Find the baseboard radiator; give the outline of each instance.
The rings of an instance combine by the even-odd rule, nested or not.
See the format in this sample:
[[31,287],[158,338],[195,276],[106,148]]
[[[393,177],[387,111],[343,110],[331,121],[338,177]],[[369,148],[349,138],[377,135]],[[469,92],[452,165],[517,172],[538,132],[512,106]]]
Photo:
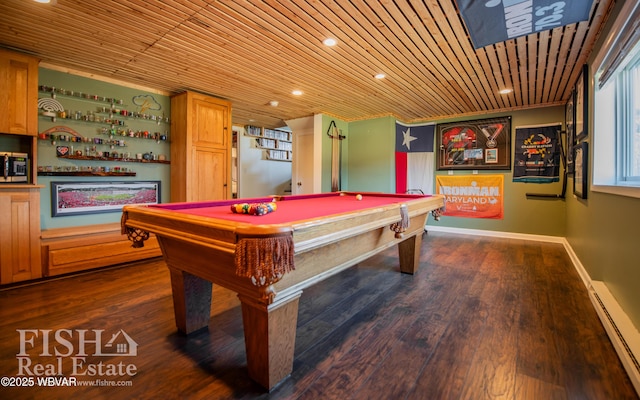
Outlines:
[[640,394],[640,334],[618,303],[603,281],[592,281],[589,290],[590,298],[624,367],[628,374],[637,393]]

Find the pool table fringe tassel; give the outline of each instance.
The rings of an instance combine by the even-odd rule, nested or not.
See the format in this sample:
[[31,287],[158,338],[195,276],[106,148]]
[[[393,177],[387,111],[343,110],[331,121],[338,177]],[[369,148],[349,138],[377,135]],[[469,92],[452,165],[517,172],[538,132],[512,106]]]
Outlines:
[[391,224],[390,229],[395,232],[395,237],[399,239],[402,238],[403,234],[409,226],[410,221],[408,213],[408,209],[406,204],[402,204],[399,209],[400,211],[400,221],[395,223]]
[[236,271],[236,275],[249,278],[251,279],[253,284],[260,287],[270,285],[280,280],[285,273],[290,272],[294,270],[294,246],[292,234],[277,236],[265,238],[239,238],[236,247],[235,261]]

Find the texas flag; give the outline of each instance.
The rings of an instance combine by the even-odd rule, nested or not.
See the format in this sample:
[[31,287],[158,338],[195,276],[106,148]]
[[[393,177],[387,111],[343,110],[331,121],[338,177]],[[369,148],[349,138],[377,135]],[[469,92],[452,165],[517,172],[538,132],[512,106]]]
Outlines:
[[396,138],[395,153],[396,175],[396,193],[403,193],[420,190],[426,194],[432,194],[434,186],[434,140],[435,124],[415,124],[407,125],[396,121]]

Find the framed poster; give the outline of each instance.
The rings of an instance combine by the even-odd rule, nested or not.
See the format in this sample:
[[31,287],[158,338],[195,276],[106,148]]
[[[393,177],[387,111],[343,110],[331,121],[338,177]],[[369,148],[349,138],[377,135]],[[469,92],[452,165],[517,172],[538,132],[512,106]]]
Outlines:
[[513,174],[513,182],[534,183],[550,183],[559,181],[561,158],[562,135],[561,137],[562,123],[554,123],[554,124],[531,126],[523,126],[515,127]]
[[573,148],[575,168],[573,190],[575,195],[579,198],[586,199],[588,190],[588,142],[582,142]]
[[121,182],[51,182],[52,217],[121,211],[123,205],[138,204],[160,204],[160,181],[123,181]]
[[574,134],[577,142],[579,142],[586,138],[588,134],[587,118],[588,112],[587,96],[588,92],[588,65],[585,64],[575,86],[575,100],[574,105],[575,109],[574,128]]
[[575,99],[575,91],[572,91],[566,104],[565,109],[565,117],[566,139],[566,147],[567,151],[566,157],[567,157],[566,161],[567,174],[574,174],[573,149],[575,145],[575,109],[574,105]]
[[436,125],[437,150],[437,164],[438,170],[511,170],[511,116],[487,119],[455,122]]

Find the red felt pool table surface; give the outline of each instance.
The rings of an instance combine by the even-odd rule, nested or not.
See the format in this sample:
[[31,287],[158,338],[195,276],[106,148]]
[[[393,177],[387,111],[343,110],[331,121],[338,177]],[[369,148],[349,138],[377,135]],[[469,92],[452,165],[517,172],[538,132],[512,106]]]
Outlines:
[[274,197],[267,197],[246,199],[218,201],[189,203],[173,203],[148,206],[154,208],[202,217],[219,219],[249,224],[286,224],[311,219],[346,213],[393,204],[397,204],[431,196],[419,195],[404,195],[377,193],[364,193],[361,200],[356,199],[357,193],[336,192],[319,194],[287,196],[276,197],[276,211],[261,216],[235,213],[231,211],[231,205],[245,203],[262,203],[274,201]]

